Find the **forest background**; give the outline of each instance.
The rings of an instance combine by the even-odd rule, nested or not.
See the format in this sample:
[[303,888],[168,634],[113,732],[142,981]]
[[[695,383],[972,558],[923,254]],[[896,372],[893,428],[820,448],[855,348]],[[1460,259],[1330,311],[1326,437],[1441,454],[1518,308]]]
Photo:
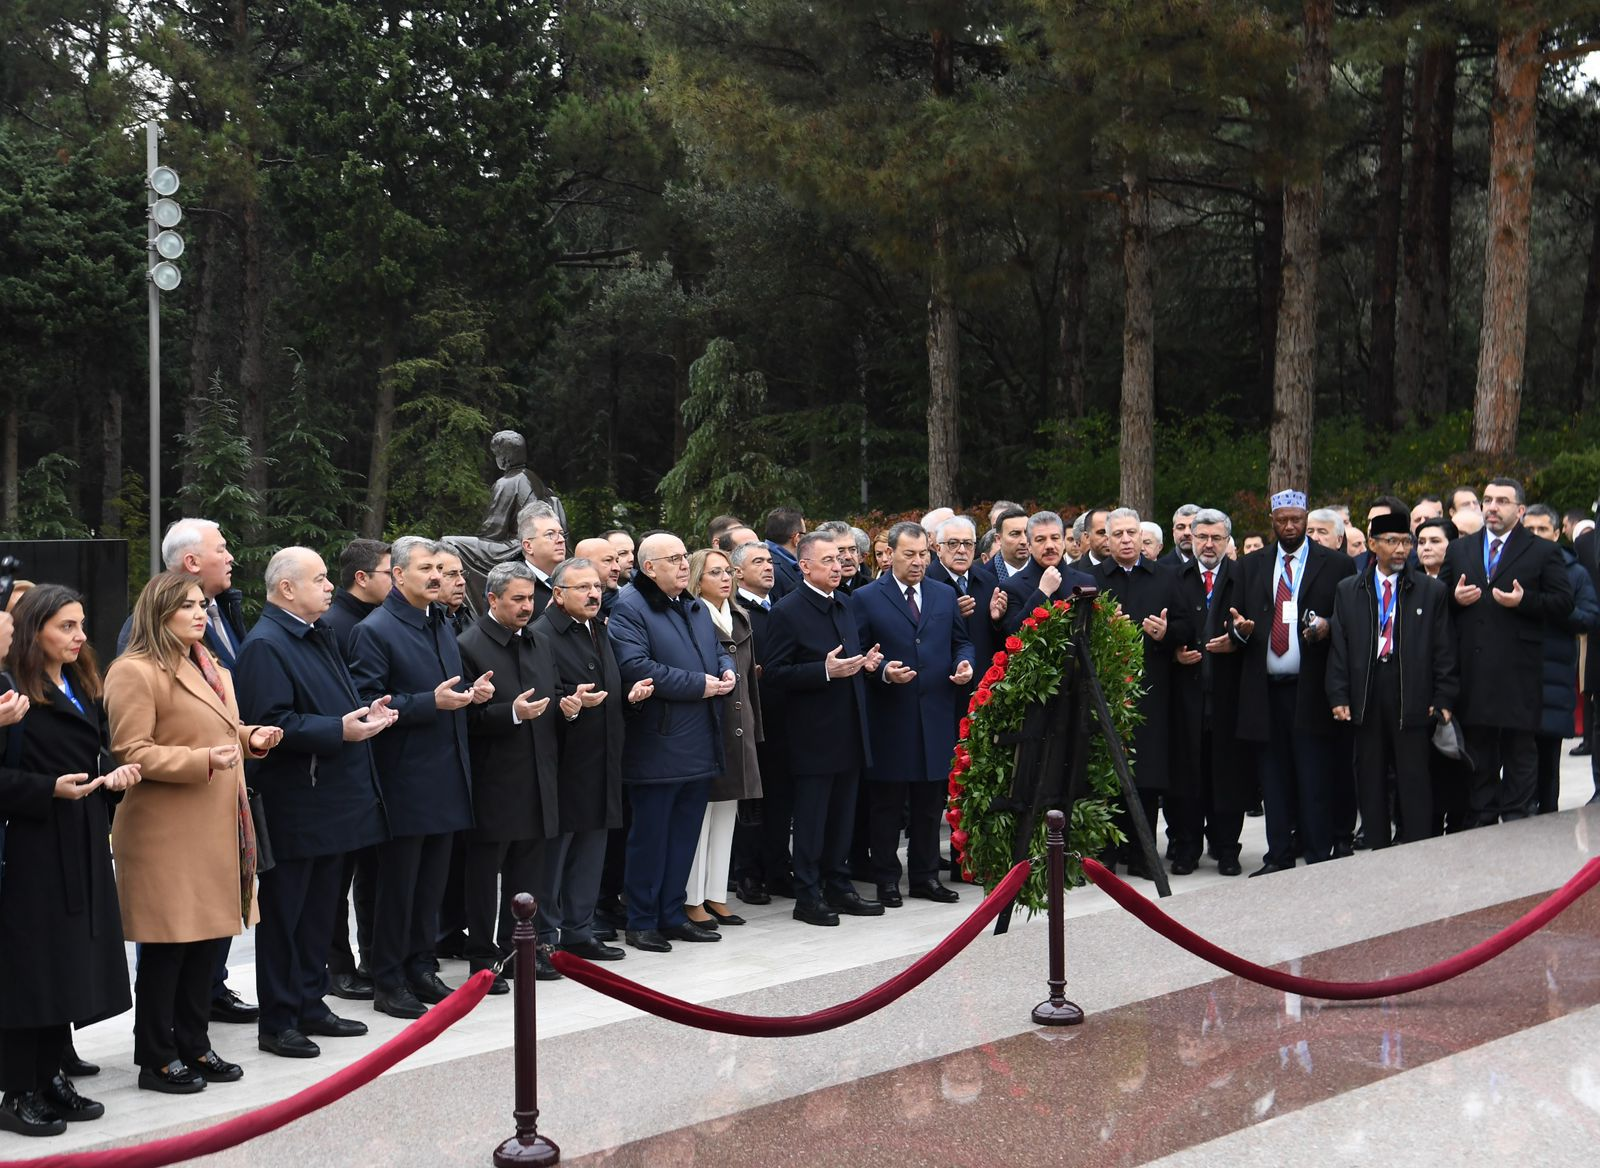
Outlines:
[[896,4],[785,0],[285,0],[9,0],[0,10],[0,532],[16,537],[147,537],[144,119],[161,124],[163,161],[182,175],[183,285],[163,298],[165,519],[194,512],[219,519],[249,568],[265,549],[292,542],[330,550],[354,534],[474,532],[494,476],[486,439],[505,426],[528,436],[532,466],[565,498],[574,534],[665,522],[687,532],[722,510],[753,520],[777,502],[863,522],[933,504],[1020,497],[1065,510],[1116,499],[1163,517],[1186,500],[1222,506],[1259,525],[1267,491],[1288,484],[1358,506],[1381,489],[1411,496],[1510,471],[1558,508],[1589,507],[1600,488],[1600,106],[1588,73],[1600,33],[1600,0],[911,0]]

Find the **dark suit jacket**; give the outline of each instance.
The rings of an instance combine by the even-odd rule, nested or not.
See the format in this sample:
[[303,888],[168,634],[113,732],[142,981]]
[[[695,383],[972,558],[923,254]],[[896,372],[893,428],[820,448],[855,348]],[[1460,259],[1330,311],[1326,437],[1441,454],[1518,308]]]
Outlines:
[[957,607],[955,587],[923,581],[919,619],[914,620],[901,586],[892,573],[887,573],[853,595],[849,604],[863,642],[880,645],[885,664],[895,660],[918,671],[909,684],[890,683],[882,667],[866,681],[868,727],[874,764],[867,777],[885,781],[946,782],[950,770],[957,722],[965,707],[966,688],[948,680],[961,660],[974,664],[974,677],[982,676]]
[[766,540],[768,549],[771,551],[774,570],[774,586],[769,596],[774,604],[800,586],[801,577],[797,562],[789,549]]
[[[1459,686],[1454,633],[1450,624],[1448,593],[1441,580],[1430,579],[1421,569],[1404,570],[1397,575],[1393,621],[1393,651],[1399,659],[1387,668],[1399,667],[1400,729],[1421,731],[1430,728],[1430,709],[1455,710]],[[1327,679],[1327,694],[1330,705],[1349,706],[1353,725],[1366,721],[1374,664],[1379,642],[1379,600],[1374,571],[1368,570],[1344,579],[1337,588]]]
[[1095,570],[1095,581],[1103,596],[1116,598],[1127,618],[1136,623],[1167,610],[1168,629],[1161,641],[1143,634],[1143,694],[1138,707],[1144,719],[1133,733],[1134,777],[1139,789],[1162,790],[1169,786],[1170,743],[1173,679],[1173,655],[1177,648],[1193,640],[1191,620],[1180,593],[1176,574],[1169,567],[1141,558],[1130,571],[1125,571],[1112,559],[1103,560]]
[[[969,695],[975,690],[978,680],[990,665],[997,646],[1003,639],[998,626],[989,619],[989,609],[993,594],[1001,587],[992,568],[975,562],[967,574],[968,580],[967,592],[975,601],[973,612],[963,619],[968,638],[972,645],[976,664],[974,679],[966,691]],[[928,567],[927,578],[955,588],[954,578],[938,560],[934,559]],[[960,713],[965,714],[965,702]]]
[[835,647],[842,646],[841,657],[852,657],[871,645],[862,643],[855,619],[842,596],[825,597],[803,583],[775,605],[767,625],[768,645],[762,650],[764,682],[784,691],[789,733],[787,737],[789,769],[792,774],[818,775],[852,771],[871,765],[873,757],[866,730],[865,669],[848,678],[828,679],[824,660]]
[[371,741],[345,742],[342,717],[364,704],[338,649],[336,632],[320,619],[310,626],[269,602],[242,649],[233,675],[242,722],[282,727],[284,738],[265,758],[246,762],[250,785],[261,792],[274,854],[286,860],[345,854],[388,838]]
[[[1242,740],[1264,742],[1270,739],[1267,660],[1274,605],[1273,587],[1275,565],[1281,553],[1276,540],[1236,562],[1239,577],[1234,604],[1241,616],[1256,623],[1244,646],[1239,699],[1238,735]],[[1312,643],[1301,636],[1294,730],[1328,735],[1335,728],[1325,686],[1329,644],[1327,639]],[[1355,572],[1350,556],[1330,550],[1308,539],[1307,561],[1296,592],[1299,618],[1312,611],[1324,618],[1332,616],[1337,584]]]
[[[520,636],[486,613],[457,638],[466,680],[493,670],[494,697],[488,702],[466,707],[476,827],[470,837],[480,841],[515,841],[554,838],[558,833],[558,723],[563,718],[557,706],[558,680],[553,659],[525,629]],[[549,698],[551,703],[537,719],[513,722],[513,700],[531,688],[534,700]]]
[[1063,561],[1059,566],[1064,581],[1054,595],[1048,601],[1039,590],[1039,582],[1044,569],[1037,560],[1030,560],[1028,566],[1011,576],[1001,585],[1008,598],[1007,609],[1000,624],[1001,636],[1013,635],[1021,626],[1022,621],[1037,607],[1045,606],[1052,600],[1069,598],[1074,587],[1081,586],[1097,587],[1096,578]]
[[[1489,529],[1451,542],[1439,577],[1451,598],[1458,639],[1462,692],[1457,712],[1465,724],[1538,732],[1541,725],[1543,641],[1546,624],[1563,622],[1572,614],[1573,598],[1564,563],[1555,544],[1537,538],[1519,524],[1507,536],[1492,580],[1485,577],[1484,556]],[[1465,607],[1454,603],[1454,587],[1463,575],[1484,592],[1476,603]],[[1524,589],[1523,602],[1514,609],[1496,603],[1489,589],[1511,590],[1518,581]]]
[[334,630],[339,651],[343,660],[348,663],[350,655],[350,643],[355,627],[379,606],[359,600],[346,590],[340,589],[334,594],[330,607],[320,620]]
[[564,833],[622,826],[621,780],[627,695],[605,625],[598,621],[599,649],[583,624],[572,619],[560,606],[552,606],[528,626],[538,646],[552,659],[557,676],[555,695],[572,694],[580,684],[589,683],[609,696],[600,706],[581,709],[576,719],[569,723],[553,704],[547,716],[553,715],[559,750],[558,788],[559,828]]
[[1197,560],[1192,560],[1178,572],[1179,591],[1193,631],[1188,644],[1202,652],[1202,661],[1194,666],[1172,665],[1175,681],[1173,711],[1173,782],[1199,782],[1207,731],[1209,735],[1213,804],[1218,812],[1239,811],[1254,801],[1253,774],[1238,747],[1236,734],[1242,647],[1230,639],[1235,651],[1221,654],[1205,652],[1205,645],[1215,637],[1229,634],[1231,627],[1230,607],[1236,607],[1237,564],[1224,557],[1216,567],[1210,604],[1206,603],[1203,574]]
[[436,706],[433,690],[448,677],[462,676],[461,686],[468,685],[457,642],[441,618],[411,605],[397,589],[357,627],[352,637],[350,671],[363,702],[389,693],[400,720],[371,741],[394,837],[442,834],[473,827],[468,736],[465,710],[443,711]]
[[[1600,541],[1596,537],[1596,529],[1591,528],[1574,541],[1573,550],[1578,562],[1588,573],[1597,593],[1600,593]],[[1584,675],[1584,692],[1592,694],[1600,691],[1600,634],[1591,633],[1587,641]]]

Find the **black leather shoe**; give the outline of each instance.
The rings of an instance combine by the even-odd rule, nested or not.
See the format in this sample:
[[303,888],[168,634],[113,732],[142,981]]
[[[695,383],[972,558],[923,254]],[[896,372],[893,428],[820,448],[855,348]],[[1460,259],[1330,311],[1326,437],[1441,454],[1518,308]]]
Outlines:
[[1352,843],[1341,841],[1333,845],[1332,852],[1332,858],[1336,859],[1353,857],[1355,848]]
[[1264,863],[1262,867],[1250,874],[1251,878],[1263,875],[1276,873],[1287,870],[1287,867],[1271,863]]
[[142,1089],[171,1094],[192,1094],[203,1090],[207,1084],[206,1079],[179,1060],[175,1060],[163,1066],[141,1068],[137,1086]]
[[374,1007],[376,1011],[394,1017],[404,1019],[414,1019],[422,1017],[427,1012],[427,1008],[408,987],[402,987],[389,991],[379,989],[375,990]]
[[597,926],[592,929],[592,935],[595,940],[601,942],[609,942],[617,940],[619,935],[617,929],[609,926]]
[[491,981],[489,988],[486,992],[488,996],[502,996],[509,993],[511,988],[507,979],[502,974],[496,974]]
[[1170,865],[1170,872],[1174,875],[1186,875],[1193,874],[1197,869],[1197,862],[1188,858],[1173,860]]
[[1578,757],[1585,756],[1589,756],[1592,752],[1592,748],[1590,742],[1581,742],[1569,750],[1569,755]]
[[838,915],[821,902],[809,901],[797,901],[793,913],[793,918],[804,923],[819,926],[836,926],[840,923]]
[[720,926],[715,917],[708,915],[706,920],[698,920],[692,917],[688,917],[688,923],[703,930],[714,932],[718,930]]
[[1153,881],[1154,878],[1141,860],[1127,862],[1125,866],[1127,877],[1144,879]]
[[247,1023],[256,1022],[259,1018],[259,1008],[246,1002],[236,993],[230,989],[213,999],[210,1008],[210,1020],[215,1022],[230,1023]]
[[420,1002],[431,1006],[440,1003],[454,991],[443,981],[436,972],[428,972],[411,979],[410,988]]
[[1228,859],[1218,860],[1217,865],[1219,874],[1225,876],[1238,876],[1243,872],[1237,857]]
[[586,940],[558,946],[563,951],[591,961],[613,961],[625,959],[625,949],[604,944],[597,940]]
[[22,1136],[43,1137],[63,1134],[66,1129],[65,1120],[52,1109],[37,1092],[6,1093],[0,1103],[0,1130],[8,1131]]
[[902,907],[904,902],[897,885],[885,885],[879,884],[876,889],[878,902],[886,908],[895,908]]
[[105,1112],[103,1104],[89,1099],[81,1095],[66,1076],[58,1073],[50,1082],[37,1093],[38,1098],[64,1121],[71,1122],[89,1121],[101,1118]]
[[597,903],[595,910],[596,920],[616,928],[625,929],[627,916],[625,907],[619,897],[612,896]]
[[708,903],[702,906],[719,927],[733,927],[745,925],[747,921],[743,917],[733,913],[719,913]]
[[330,993],[334,996],[347,1000],[372,1000],[374,996],[374,985],[370,979],[354,973],[334,974],[330,980]]
[[282,1057],[291,1058],[317,1058],[321,1052],[320,1047],[304,1035],[301,1031],[289,1028],[275,1034],[263,1033],[258,1036],[258,1046],[260,1050]]
[[462,959],[466,957],[467,938],[464,932],[460,930],[455,930],[437,941],[434,952],[436,957],[442,959]]
[[647,930],[630,930],[625,930],[625,940],[628,945],[645,952],[665,953],[673,950],[670,942],[665,939],[659,931],[653,929]]
[[241,1066],[224,1060],[212,1049],[197,1058],[184,1061],[189,1068],[200,1075],[209,1083],[234,1082],[243,1078],[244,1072]]
[[791,877],[787,876],[768,878],[765,882],[765,888],[769,896],[777,896],[792,899],[796,899],[796,888]]
[[960,900],[958,892],[941,884],[936,880],[916,883],[909,886],[907,895],[912,898],[925,899],[939,903],[954,903]]
[[330,1013],[320,1017],[311,1019],[302,1019],[299,1029],[301,1034],[337,1038],[362,1036],[369,1032],[366,1024],[357,1020],[345,1018]]
[[836,893],[826,897],[826,903],[829,908],[843,915],[862,916],[882,916],[885,910],[881,902],[864,900],[858,893],[851,891],[847,893]]
[[90,1077],[100,1073],[100,1066],[82,1059],[77,1053],[70,1039],[66,1047],[61,1067],[62,1072],[70,1078],[77,1078]]
[[659,930],[660,934],[667,939],[695,943],[718,942],[722,939],[719,933],[703,928],[690,920],[681,924],[667,927]]
[[752,905],[765,905],[770,903],[772,898],[762,882],[752,877],[742,877],[737,883],[736,894],[741,902]]
[[548,981],[561,980],[565,977],[553,964],[545,947],[541,945],[535,952],[535,978],[539,981]]

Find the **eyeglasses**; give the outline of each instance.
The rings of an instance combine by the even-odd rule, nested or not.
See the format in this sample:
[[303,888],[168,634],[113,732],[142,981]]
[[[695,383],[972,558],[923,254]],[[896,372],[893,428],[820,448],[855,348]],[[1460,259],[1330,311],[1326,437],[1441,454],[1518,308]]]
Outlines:
[[652,557],[648,562],[663,562],[674,565],[679,565],[687,562],[688,558],[687,554],[683,553],[676,553],[676,554]]
[[456,570],[454,571],[447,571],[442,574],[445,579],[462,579],[465,573],[461,570]]
[[826,555],[813,560],[809,558],[803,562],[812,563],[816,563],[823,566],[830,566],[835,565],[839,562],[837,556],[833,555]]
[[544,531],[536,533],[533,538],[539,538],[549,540],[554,540],[558,538],[565,539],[565,532],[560,529],[549,529]]
[[721,568],[708,568],[703,572],[703,576],[713,578],[726,578],[731,577],[732,571],[727,568],[723,567]]
[[942,545],[948,549],[953,550],[970,550],[976,547],[976,540],[953,540],[948,540],[942,541]]
[[581,593],[602,591],[603,587],[599,582],[566,584],[556,586],[565,591],[576,591]]

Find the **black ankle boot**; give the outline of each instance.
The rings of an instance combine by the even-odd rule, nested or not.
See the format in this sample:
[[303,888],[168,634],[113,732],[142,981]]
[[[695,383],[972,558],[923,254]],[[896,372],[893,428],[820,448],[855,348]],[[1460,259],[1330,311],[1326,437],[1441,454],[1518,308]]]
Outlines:
[[66,1131],[65,1121],[35,1092],[9,1092],[0,1101],[0,1129],[24,1136],[36,1137],[60,1135]]

